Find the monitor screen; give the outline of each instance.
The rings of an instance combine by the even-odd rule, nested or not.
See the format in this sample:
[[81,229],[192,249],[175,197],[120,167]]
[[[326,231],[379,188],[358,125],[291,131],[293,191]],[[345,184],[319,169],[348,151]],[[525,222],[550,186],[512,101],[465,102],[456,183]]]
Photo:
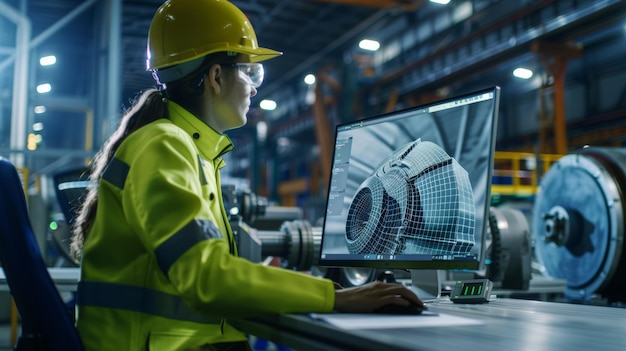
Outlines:
[[322,237],[319,265],[324,266],[400,269],[458,269],[477,270],[482,268],[484,242],[490,203],[490,189],[500,88],[494,87],[462,96],[337,126]]

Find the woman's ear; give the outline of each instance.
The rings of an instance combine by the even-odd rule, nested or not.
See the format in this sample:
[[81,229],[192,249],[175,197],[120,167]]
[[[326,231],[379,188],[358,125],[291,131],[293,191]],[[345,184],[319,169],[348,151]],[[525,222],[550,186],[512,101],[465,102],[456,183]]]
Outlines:
[[208,84],[208,88],[212,89],[213,92],[217,94],[221,93],[222,83],[222,77],[223,71],[219,64],[213,64],[209,69],[209,71],[205,80],[205,84]]

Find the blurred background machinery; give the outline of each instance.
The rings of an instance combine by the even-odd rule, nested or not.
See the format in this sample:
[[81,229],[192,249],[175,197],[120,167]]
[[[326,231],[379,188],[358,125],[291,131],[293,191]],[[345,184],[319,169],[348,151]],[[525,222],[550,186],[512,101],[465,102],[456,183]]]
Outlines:
[[[556,159],[547,170],[537,185],[536,195],[523,201],[504,201],[491,208],[486,241],[487,248],[484,260],[484,269],[478,272],[452,272],[448,280],[468,277],[485,277],[493,280],[495,288],[503,294],[561,297],[569,301],[585,303],[600,300],[609,304],[626,303],[626,262],[624,258],[624,193],[626,185],[626,148],[588,147]],[[305,217],[301,208],[271,205],[266,198],[233,185],[223,185],[225,206],[235,233],[240,255],[256,262],[263,262],[330,278],[344,286],[358,286],[377,279],[409,279],[409,272],[387,272],[375,269],[341,268],[320,268],[316,266],[321,243],[321,227],[312,225]],[[69,227],[72,221],[72,209],[80,200],[88,183],[84,169],[62,172],[54,177],[55,195],[63,216],[54,215],[52,221],[57,224],[49,228],[48,242],[52,243],[54,251],[67,262],[58,257],[50,264],[58,266],[77,265],[68,252]],[[501,185],[494,184],[494,189],[501,189]]]
[[610,148],[588,147],[565,156],[552,166],[542,180],[541,189],[537,196],[534,206],[533,221],[533,231],[536,257],[549,276],[567,280],[565,297],[572,300],[581,301],[591,300],[596,293],[612,302],[626,302],[626,262],[624,258],[624,194],[626,183],[626,150],[622,148]]
[[492,207],[490,211],[490,219],[487,238],[487,250],[485,254],[486,277],[496,283],[496,288],[518,290],[528,290],[530,285],[531,273],[532,244],[528,221],[521,210],[511,207],[503,206],[498,208]]
[[[600,148],[588,147],[564,156],[552,163],[543,176],[535,195],[524,201],[505,201],[491,208],[484,270],[469,274],[491,279],[502,293],[514,295],[541,295],[580,303],[598,302],[611,305],[626,302],[626,263],[624,259],[624,192],[626,184],[626,150],[622,148]],[[298,209],[270,206],[265,199],[248,192],[239,192],[231,189],[230,213],[240,213],[231,220],[237,230],[239,243],[248,256],[261,260],[268,257],[281,257],[283,267],[301,270],[309,270],[330,278],[345,286],[358,286],[381,277],[388,279],[383,271],[372,269],[320,269],[315,266],[320,244],[321,228],[309,224]],[[397,279],[408,278],[408,272],[394,272]],[[457,272],[461,277],[469,273]],[[451,280],[455,279],[456,273],[452,273]]]
[[321,228],[312,226],[308,221],[303,219],[303,215],[301,209],[269,205],[266,198],[258,196],[250,191],[238,189],[231,185],[223,185],[222,190],[226,210],[230,217],[230,223],[235,234],[239,255],[255,262],[270,261],[274,258],[279,258],[281,267],[303,271],[310,270],[315,263],[319,254],[321,239]]

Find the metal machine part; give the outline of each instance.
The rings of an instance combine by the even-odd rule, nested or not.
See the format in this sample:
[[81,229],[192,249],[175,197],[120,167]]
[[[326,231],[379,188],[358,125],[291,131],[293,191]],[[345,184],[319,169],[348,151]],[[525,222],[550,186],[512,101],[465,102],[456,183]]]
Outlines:
[[273,206],[267,206],[262,216],[255,217],[249,224],[260,230],[270,230],[280,228],[284,222],[294,220],[302,220],[304,216],[302,209],[295,207]]
[[302,219],[302,210],[296,209],[268,206],[267,200],[248,191],[241,191],[230,185],[224,185],[222,189],[225,207],[229,215],[230,222],[236,237],[239,255],[255,262],[260,262],[265,257],[272,256],[282,258],[281,263],[284,268],[300,270],[308,270],[317,263],[321,242],[321,227],[314,227],[307,221]]
[[360,286],[375,280],[377,275],[378,270],[369,268],[343,268],[339,270],[339,278],[338,282],[343,286],[347,287],[356,286]]
[[237,187],[230,185],[224,185],[222,188],[226,207],[234,211],[249,225],[260,230],[274,230],[280,228],[283,222],[299,219],[303,219],[303,212],[300,208],[292,207],[270,206],[267,199],[248,190],[235,189]]
[[317,261],[321,244],[321,227],[312,227],[308,221],[304,220],[285,221],[278,231],[258,231],[257,233],[262,243],[261,250],[263,256],[273,256],[280,257],[284,259],[283,267],[300,270],[309,270]]
[[392,282],[397,282],[396,279],[410,279],[409,273],[404,271],[390,271],[382,269],[355,267],[345,267],[341,268],[335,267],[330,268],[324,267],[319,267],[324,270],[319,275],[332,280],[344,287],[350,287],[361,286],[376,280],[379,280],[391,283]]
[[550,276],[567,280],[565,297],[572,300],[583,301],[590,300],[594,294],[598,294],[612,302],[626,301],[626,262],[624,258],[624,193],[626,189],[626,150],[621,148],[609,148],[589,147],[563,157],[549,169],[541,181],[540,190],[535,201],[533,216],[533,232],[536,258]]
[[231,225],[236,237],[238,252],[240,256],[254,262],[260,262],[267,257],[276,257],[281,258],[281,267],[303,271],[309,269],[316,264],[319,253],[321,242],[321,227],[312,227],[308,221],[302,220],[287,221],[283,223],[280,229],[275,231],[263,230],[258,230],[249,226],[239,219],[231,219]]
[[527,219],[520,210],[503,206],[490,209],[490,219],[486,253],[487,277],[495,282],[500,282],[499,287],[503,289],[528,290],[531,277],[532,248],[530,231]]

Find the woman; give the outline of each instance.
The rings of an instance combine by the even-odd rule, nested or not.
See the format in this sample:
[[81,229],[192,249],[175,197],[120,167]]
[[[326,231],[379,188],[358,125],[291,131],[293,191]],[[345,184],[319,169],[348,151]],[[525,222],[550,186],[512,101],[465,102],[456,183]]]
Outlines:
[[280,55],[277,51],[258,47],[255,33],[244,14],[225,0],[170,0],[160,7],[151,24],[148,43],[148,65],[161,89],[145,91],[122,119],[119,127],[95,158],[91,177],[95,185],[90,190],[75,225],[72,248],[82,261],[77,304],[77,326],[87,350],[140,350],[249,349],[245,335],[231,326],[226,318],[273,313],[326,312],[334,311],[365,312],[390,304],[422,303],[412,292],[398,284],[375,283],[362,287],[336,290],[332,281],[283,269],[256,264],[239,257],[222,201],[219,170],[225,165],[221,156],[233,148],[224,131],[245,125],[250,102],[263,78],[261,61]]

